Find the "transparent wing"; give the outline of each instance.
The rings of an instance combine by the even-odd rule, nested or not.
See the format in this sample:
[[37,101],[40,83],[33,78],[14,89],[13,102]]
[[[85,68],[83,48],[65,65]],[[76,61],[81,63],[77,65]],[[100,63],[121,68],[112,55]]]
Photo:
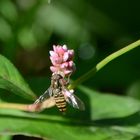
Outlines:
[[52,88],[48,88],[38,99],[33,103],[36,104],[44,102],[44,101],[52,96]]
[[71,106],[80,110],[85,110],[85,106],[82,100],[77,97],[77,96],[73,94],[69,94],[65,97],[66,99],[66,100]]

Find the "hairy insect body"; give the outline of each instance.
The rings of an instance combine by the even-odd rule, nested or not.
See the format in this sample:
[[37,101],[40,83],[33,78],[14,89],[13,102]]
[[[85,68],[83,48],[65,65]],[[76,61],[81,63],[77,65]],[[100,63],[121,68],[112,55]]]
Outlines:
[[55,93],[54,97],[56,105],[58,108],[60,112],[65,112],[66,110],[66,102],[63,94],[61,93],[56,95]]
[[61,80],[64,78],[60,75],[54,75],[52,78],[51,87],[53,95],[56,105],[58,108],[60,112],[65,112],[66,110],[66,101],[63,93],[62,92],[62,85]]
[[51,86],[52,84],[52,89],[53,95],[56,105],[58,108],[60,112],[65,112],[66,110],[66,101],[63,93],[62,92],[62,85],[60,84],[60,80],[63,78],[59,75],[57,75],[52,78],[52,82]]

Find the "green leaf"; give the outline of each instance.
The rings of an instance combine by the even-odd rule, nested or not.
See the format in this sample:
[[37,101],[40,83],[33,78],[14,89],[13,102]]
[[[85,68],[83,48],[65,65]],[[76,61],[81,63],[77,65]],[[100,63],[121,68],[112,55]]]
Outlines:
[[18,95],[28,99],[33,100],[35,99],[35,95],[29,87],[27,83],[24,80],[20,74],[14,66],[8,59],[1,55],[0,56],[0,88],[2,88],[10,91]]
[[126,94],[129,96],[134,97],[132,98],[139,99],[140,101],[140,81],[136,81],[138,82],[135,82],[131,85],[129,87]]
[[114,140],[114,138],[132,138],[134,134],[121,134],[121,137],[119,131],[108,127],[96,127],[98,126],[93,127],[92,124],[90,126],[83,124],[80,125],[69,120],[64,119],[60,117],[45,115],[30,114],[28,113],[11,110],[9,111],[0,110],[0,118],[1,116],[0,123],[1,127],[0,128],[0,134],[9,134],[13,135],[16,134],[20,134],[30,136],[42,137],[57,140],[67,139],[67,138],[75,140],[85,140],[90,139],[101,140],[107,138]]
[[134,99],[130,97],[124,96],[120,96],[113,94],[105,93],[101,93],[90,89],[83,86],[79,86],[80,91],[87,95],[90,101],[90,110],[91,118],[94,119],[110,118],[121,117],[127,116],[132,114],[140,110],[140,104],[139,100]]
[[[85,102],[86,106],[86,111],[80,113],[77,109],[75,113],[71,112],[70,113],[68,109],[68,115],[64,116],[57,111],[57,115],[47,115],[50,113],[51,109],[41,113],[28,113],[15,110],[8,110],[0,109],[0,134],[8,134],[10,135],[19,134],[31,136],[42,137],[49,139],[58,140],[66,139],[79,140],[85,140],[89,139],[98,140],[138,140],[140,137],[139,130],[140,132],[140,111],[139,113],[140,104],[138,101],[129,97],[120,97],[115,95],[109,94],[104,93],[104,94],[97,92],[82,86],[76,91],[78,98],[79,96]],[[56,108],[52,108],[52,110],[56,110]],[[86,116],[90,114],[89,118]],[[87,96],[89,98],[83,98]],[[85,118],[82,117],[85,116]]]
[[12,136],[6,135],[2,135],[1,137],[0,135],[0,140],[12,140]]

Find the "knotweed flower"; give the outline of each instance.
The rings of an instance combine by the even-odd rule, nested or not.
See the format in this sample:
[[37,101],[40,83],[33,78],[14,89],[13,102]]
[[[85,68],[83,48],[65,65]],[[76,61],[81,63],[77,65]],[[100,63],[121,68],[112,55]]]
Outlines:
[[52,67],[51,65],[50,70],[54,73],[62,73],[64,76],[68,76],[72,74],[72,72],[76,71],[75,70],[75,65],[73,61],[74,53],[74,51],[72,50],[68,50],[67,46],[65,45],[61,46],[59,45],[55,46],[54,44],[53,49],[53,51],[50,51],[50,59],[52,63]]
[[[84,103],[75,95],[74,94],[74,90],[70,90],[68,87],[70,84],[70,79],[69,81],[70,75],[74,72],[75,68],[75,65],[73,61],[74,53],[74,51],[72,50],[68,50],[67,46],[65,45],[61,46],[57,45],[56,47],[54,44],[53,49],[53,51],[50,51],[50,59],[52,63],[52,65],[50,68],[52,72],[51,83],[50,87],[34,102],[34,106],[31,106],[30,105],[30,109],[35,110],[41,110],[42,108],[48,107],[56,105],[60,111],[64,113],[66,110],[66,103],[69,103],[72,107],[82,110],[86,109],[85,108]],[[39,106],[35,106],[37,104],[39,104]],[[49,102],[48,100],[51,98],[51,99]],[[40,107],[39,109],[37,108]],[[50,101],[50,105],[49,103]]]

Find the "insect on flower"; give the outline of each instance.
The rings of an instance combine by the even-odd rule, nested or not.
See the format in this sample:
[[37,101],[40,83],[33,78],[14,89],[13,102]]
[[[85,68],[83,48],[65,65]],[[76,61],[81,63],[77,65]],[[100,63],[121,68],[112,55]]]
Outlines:
[[70,90],[67,88],[69,84],[69,78],[71,74],[76,70],[75,65],[73,61],[74,54],[74,50],[69,50],[66,45],[61,46],[59,45],[55,46],[54,44],[53,49],[53,51],[50,51],[50,59],[52,63],[52,66],[50,66],[50,70],[52,71],[51,84],[49,88],[44,92],[44,94],[39,97],[35,102],[35,104],[39,104],[44,102],[48,99],[54,100],[52,102],[56,103],[55,104],[61,112],[65,112],[66,110],[66,104],[68,103],[75,108],[82,110],[86,109],[85,108],[84,104],[77,96],[72,93],[75,91]]
[[86,109],[85,108],[84,104],[75,94],[74,96],[73,91],[69,90],[68,90],[67,86],[69,82],[69,79],[64,79],[60,74],[54,73],[53,72],[51,80],[51,84],[49,88],[44,92],[44,94],[39,97],[35,102],[35,104],[41,103],[45,101],[47,99],[51,97],[53,97],[52,100],[54,100],[56,105],[60,111],[61,112],[65,112],[66,110],[66,104],[69,103],[72,107],[82,110]]

